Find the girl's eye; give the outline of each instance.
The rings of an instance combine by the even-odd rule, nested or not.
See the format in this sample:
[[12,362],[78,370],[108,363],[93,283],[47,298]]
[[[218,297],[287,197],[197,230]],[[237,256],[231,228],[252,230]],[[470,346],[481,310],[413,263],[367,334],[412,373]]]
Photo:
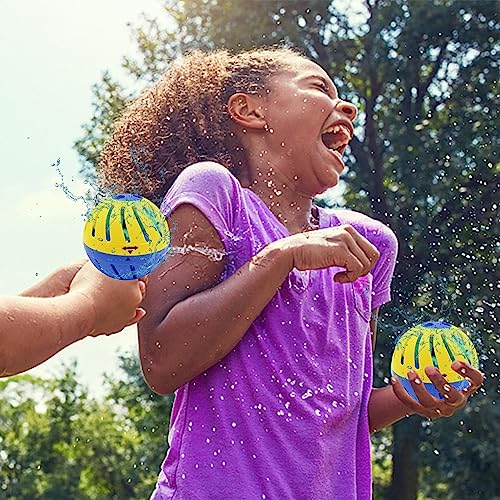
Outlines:
[[325,93],[328,94],[329,90],[326,84],[322,83],[317,83],[316,86],[318,88]]

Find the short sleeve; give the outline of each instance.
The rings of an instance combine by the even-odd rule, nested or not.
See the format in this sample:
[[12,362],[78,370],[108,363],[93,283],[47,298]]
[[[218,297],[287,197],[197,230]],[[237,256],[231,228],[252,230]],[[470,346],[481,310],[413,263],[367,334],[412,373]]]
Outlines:
[[235,215],[240,213],[242,196],[240,182],[223,166],[213,162],[200,162],[187,167],[181,172],[164,198],[161,207],[162,213],[166,216],[182,204],[190,204],[199,210],[209,221],[216,230],[227,252],[231,251],[232,243],[236,238],[239,229],[235,223]]

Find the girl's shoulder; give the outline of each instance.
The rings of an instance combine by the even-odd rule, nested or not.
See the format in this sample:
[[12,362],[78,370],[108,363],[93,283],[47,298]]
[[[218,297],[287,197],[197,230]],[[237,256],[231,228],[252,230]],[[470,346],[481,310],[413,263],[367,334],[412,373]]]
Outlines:
[[181,200],[188,203],[197,199],[202,201],[223,213],[229,214],[239,209],[241,203],[242,193],[242,188],[237,178],[225,167],[218,163],[210,161],[203,161],[185,167],[179,174],[166,194],[162,204],[162,211],[165,213],[173,209],[175,204]]
[[208,190],[230,188],[241,186],[238,180],[227,168],[220,164],[212,161],[205,161],[192,164],[184,168],[173,183],[172,188],[182,186],[182,188],[188,190],[194,188],[202,188]]
[[228,236],[236,234],[239,227],[242,202],[241,185],[235,176],[224,166],[214,162],[205,161],[190,165],[182,170],[166,194],[160,207],[163,214],[167,217],[182,204],[187,204],[192,206],[203,214],[210,224],[217,230],[222,242],[226,245]]

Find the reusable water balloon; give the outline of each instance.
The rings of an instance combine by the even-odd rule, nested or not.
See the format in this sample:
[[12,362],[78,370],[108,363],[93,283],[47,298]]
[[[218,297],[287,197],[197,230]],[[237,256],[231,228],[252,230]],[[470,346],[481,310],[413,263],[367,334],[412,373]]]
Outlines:
[[405,389],[414,399],[418,400],[406,373],[410,370],[415,371],[421,379],[427,391],[433,396],[439,399],[443,399],[442,395],[432,383],[424,371],[426,366],[433,366],[438,369],[450,385],[458,390],[462,390],[469,386],[469,381],[453,370],[450,365],[456,360],[468,362],[472,366],[477,369],[479,368],[478,356],[473,344],[464,331],[446,322],[426,322],[410,329],[399,338],[392,356],[391,369],[393,375],[399,379]]
[[145,198],[132,194],[118,194],[99,203],[92,211],[88,217],[84,227],[83,240],[85,250],[89,258],[98,270],[110,277],[121,280],[137,279],[146,275],[162,262],[169,250],[170,238],[169,228],[164,216],[154,204]]

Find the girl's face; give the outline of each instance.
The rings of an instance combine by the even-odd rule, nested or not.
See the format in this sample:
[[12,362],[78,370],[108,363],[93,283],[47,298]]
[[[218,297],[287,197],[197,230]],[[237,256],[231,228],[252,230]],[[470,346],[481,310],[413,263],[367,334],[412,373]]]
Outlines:
[[267,124],[266,145],[273,167],[309,195],[314,195],[336,185],[345,166],[342,159],[342,155],[353,135],[353,122],[357,113],[356,107],[338,97],[337,90],[326,72],[318,65],[306,59],[297,58],[290,69],[272,78],[270,91],[265,100],[264,116]]

